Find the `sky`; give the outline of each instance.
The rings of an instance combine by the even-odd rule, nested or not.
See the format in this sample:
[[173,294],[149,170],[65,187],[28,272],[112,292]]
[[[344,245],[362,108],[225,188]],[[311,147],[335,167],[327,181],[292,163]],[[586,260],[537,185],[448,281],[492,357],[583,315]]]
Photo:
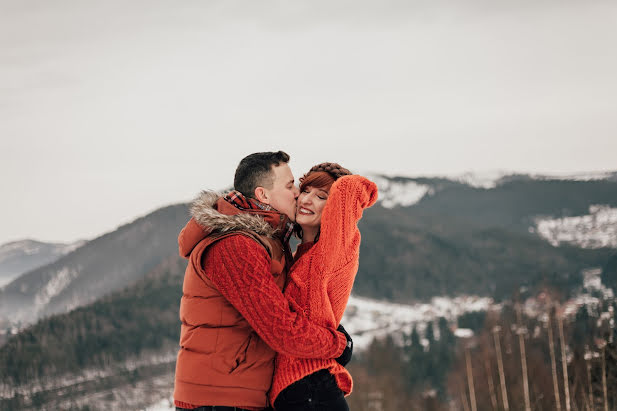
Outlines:
[[24,238],[64,242],[93,238],[160,207],[190,200],[202,189],[222,189],[231,185],[236,164],[248,153],[283,149],[291,155],[291,168],[298,177],[318,162],[335,161],[356,172],[373,172],[391,175],[448,175],[495,170],[542,173],[617,170],[617,130],[617,2],[606,0],[587,2],[571,0],[297,0],[291,1],[163,0],[0,0],[0,213],[0,244]]

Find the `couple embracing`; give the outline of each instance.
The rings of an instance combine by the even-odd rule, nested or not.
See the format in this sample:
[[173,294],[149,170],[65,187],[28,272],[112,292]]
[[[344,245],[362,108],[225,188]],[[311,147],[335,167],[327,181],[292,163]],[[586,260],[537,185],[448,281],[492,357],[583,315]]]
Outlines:
[[[261,410],[270,406],[277,410],[349,410],[345,397],[352,390],[352,378],[344,366],[350,359],[353,345],[350,337],[340,324],[358,268],[360,235],[357,225],[364,209],[374,204],[377,198],[377,188],[374,183],[334,163],[323,163],[315,166],[301,178],[298,189],[288,164],[290,157],[285,152],[253,153],[242,159],[236,170],[233,191],[223,196],[204,191],[191,206],[192,217],[179,235],[180,254],[189,260],[184,279],[180,311],[181,327],[180,346],[176,366],[174,399],[177,410]],[[289,238],[295,234],[301,241],[293,255],[289,247]]]

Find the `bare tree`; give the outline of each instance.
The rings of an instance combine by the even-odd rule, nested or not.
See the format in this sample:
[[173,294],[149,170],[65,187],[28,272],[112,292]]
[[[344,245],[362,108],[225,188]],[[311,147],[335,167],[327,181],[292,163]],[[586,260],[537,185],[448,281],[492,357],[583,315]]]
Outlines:
[[508,411],[509,409],[505,377],[502,354],[500,345],[499,336],[500,327],[496,325],[493,329],[493,334],[494,338],[499,372],[500,377],[500,381],[504,411]]
[[563,329],[563,320],[561,316],[558,316],[558,324],[560,339],[562,362],[563,374],[564,384],[565,400],[566,410],[569,411],[571,410],[569,388],[568,375],[566,353],[566,348]]
[[551,319],[551,310],[549,310],[548,317],[548,326],[547,324],[548,331],[549,347],[551,363],[555,401],[557,411],[561,411],[561,406],[558,380],[556,367],[556,363],[554,342],[552,326]]
[[472,411],[477,411],[475,392],[471,362],[469,351],[469,347],[467,345],[465,348],[466,365],[468,385],[470,398],[471,408]]
[[497,400],[495,392],[493,377],[492,373],[491,368],[490,358],[487,352],[485,363],[485,368],[488,382],[489,392],[492,408],[495,411],[497,411]]
[[516,307],[517,321],[516,333],[518,334],[519,344],[521,359],[522,372],[523,380],[523,390],[525,405],[525,411],[531,411],[529,392],[528,378],[527,369],[527,360],[525,352],[525,346],[524,335],[526,332],[526,328],[524,328],[522,324],[521,313],[521,309],[520,304],[517,303]]
[[608,398],[607,391],[606,368],[606,342],[602,340],[601,344],[602,354],[602,379],[603,393],[604,411],[608,411]]

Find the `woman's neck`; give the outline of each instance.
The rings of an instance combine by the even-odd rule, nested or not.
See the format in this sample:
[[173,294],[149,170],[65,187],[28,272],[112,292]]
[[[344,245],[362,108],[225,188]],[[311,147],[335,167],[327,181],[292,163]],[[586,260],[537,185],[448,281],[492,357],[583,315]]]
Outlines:
[[316,237],[319,232],[319,227],[302,227],[302,243],[314,242]]

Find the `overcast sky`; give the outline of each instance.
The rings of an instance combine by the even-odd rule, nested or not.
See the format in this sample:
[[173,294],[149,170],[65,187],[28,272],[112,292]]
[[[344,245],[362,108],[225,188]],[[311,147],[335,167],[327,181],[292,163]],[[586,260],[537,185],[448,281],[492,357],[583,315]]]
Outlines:
[[236,163],[250,152],[282,149],[292,154],[292,169],[298,176],[315,163],[334,160],[353,170],[405,175],[449,174],[500,169],[546,173],[617,170],[617,1],[503,0],[300,1],[112,0],[0,0],[0,243],[23,238],[59,241],[93,238],[161,206],[188,200],[203,188],[220,189],[231,184]]

